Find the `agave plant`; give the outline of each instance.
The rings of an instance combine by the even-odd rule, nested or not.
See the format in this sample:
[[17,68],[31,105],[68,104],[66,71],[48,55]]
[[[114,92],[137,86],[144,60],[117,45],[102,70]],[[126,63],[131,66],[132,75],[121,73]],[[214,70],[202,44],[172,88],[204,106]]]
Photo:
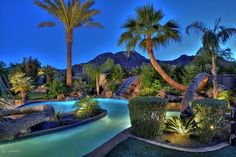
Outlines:
[[193,135],[196,129],[195,120],[194,122],[194,117],[193,117],[186,119],[182,119],[178,116],[175,116],[171,117],[171,118],[167,120],[165,131],[175,133],[181,134],[182,135],[188,137],[191,135]]
[[59,111],[55,113],[53,117],[54,120],[56,121],[58,126],[61,124],[59,122],[62,117],[62,114],[64,114],[60,111]]

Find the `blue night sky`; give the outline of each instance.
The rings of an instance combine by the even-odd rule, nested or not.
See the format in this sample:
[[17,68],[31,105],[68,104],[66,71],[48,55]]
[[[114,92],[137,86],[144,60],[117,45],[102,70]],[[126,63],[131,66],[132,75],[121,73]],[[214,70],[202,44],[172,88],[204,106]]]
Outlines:
[[[73,57],[73,64],[85,62],[104,52],[115,52],[125,50],[125,47],[117,47],[117,41],[122,31],[121,26],[127,18],[129,16],[134,14],[134,9],[139,6],[149,3],[153,3],[158,8],[162,9],[166,15],[164,19],[166,20],[173,19],[177,21],[181,27],[181,31],[183,35],[183,40],[179,43],[172,43],[166,47],[158,50],[155,56],[159,59],[168,60],[176,58],[183,54],[193,55],[199,48],[201,46],[200,37],[195,35],[187,36],[184,31],[186,26],[191,23],[198,20],[202,21],[211,26],[212,26],[216,18],[222,17],[222,24],[226,26],[236,27],[235,8],[236,4],[236,0],[96,0],[95,7],[101,10],[101,14],[95,17],[95,20],[101,23],[104,27],[103,29],[89,28],[78,28],[74,34]],[[63,26],[57,21],[57,26],[53,28],[38,28],[37,25],[43,21],[55,20],[55,18],[51,16],[33,4],[32,0],[1,0],[0,7],[0,17],[1,21],[0,28],[0,60],[1,60],[7,63],[14,62],[20,62],[22,58],[31,56],[36,57],[41,61],[43,65],[49,64],[55,67],[63,69],[66,67],[66,51],[65,34]],[[233,40],[229,41],[225,46],[230,48],[236,53],[236,41],[234,37]],[[146,54],[144,52],[138,51],[144,55]]]

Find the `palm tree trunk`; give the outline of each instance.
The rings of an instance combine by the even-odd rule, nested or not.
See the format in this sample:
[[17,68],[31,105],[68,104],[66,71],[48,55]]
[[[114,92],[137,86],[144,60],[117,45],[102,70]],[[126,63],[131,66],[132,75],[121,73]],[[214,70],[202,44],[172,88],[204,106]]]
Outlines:
[[73,36],[73,30],[69,30],[66,32],[67,48],[67,68],[66,83],[68,87],[71,87],[72,85],[72,44],[73,38],[72,40]]
[[46,82],[47,84],[51,82],[51,78],[50,75],[46,75]]
[[21,93],[20,91],[22,101],[25,101],[26,97],[26,92],[22,90]]
[[184,91],[188,88],[184,85],[180,84],[176,82],[167,75],[166,73],[158,63],[154,55],[153,51],[152,47],[153,48],[151,40],[151,38],[149,35],[146,40],[146,43],[147,49],[151,63],[155,69],[161,76],[161,77],[173,87],[180,90]]
[[212,75],[213,89],[213,98],[217,98],[217,89],[218,87],[217,78],[216,63],[216,56],[215,58],[213,51],[212,53]]
[[99,87],[100,89],[99,84],[99,76],[97,76],[96,79],[96,89],[97,97],[100,93],[100,90]]

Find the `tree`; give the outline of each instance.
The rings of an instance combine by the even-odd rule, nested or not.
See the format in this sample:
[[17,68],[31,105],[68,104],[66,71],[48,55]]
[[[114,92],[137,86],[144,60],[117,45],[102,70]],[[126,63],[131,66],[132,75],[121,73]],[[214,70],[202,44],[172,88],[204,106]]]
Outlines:
[[24,57],[22,62],[20,63],[11,63],[10,65],[10,69],[11,69],[10,73],[20,72],[24,73],[24,74],[32,79],[35,84],[38,80],[39,76],[38,77],[38,72],[41,67],[41,64],[37,58],[30,57],[28,58]]
[[46,82],[47,84],[51,82],[52,81],[52,77],[54,76],[56,72],[54,68],[53,68],[49,65],[48,65],[44,67],[43,70],[43,74],[44,74],[46,78]]
[[4,62],[0,61],[0,75],[2,75],[6,73],[5,69],[6,65]]
[[221,19],[222,18],[220,18],[216,20],[216,21],[213,28],[211,28],[207,27],[204,23],[200,22],[195,22],[186,27],[186,33],[189,34],[190,34],[191,31],[195,31],[195,33],[203,35],[202,36],[203,51],[202,55],[211,55],[212,68],[211,73],[212,73],[213,89],[213,97],[216,98],[217,96],[217,85],[218,87],[217,78],[217,69],[216,64],[217,56],[223,56],[227,55],[227,51],[222,51],[221,47],[220,46],[221,43],[225,43],[231,36],[236,34],[236,29],[234,28],[227,28],[224,26],[220,25]]
[[107,61],[105,63],[98,67],[97,65],[93,64],[89,64],[85,65],[85,73],[90,76],[92,82],[95,82],[97,96],[98,95],[100,94],[99,79],[100,75],[105,72],[109,70],[113,67],[114,63],[112,59],[107,59]]
[[[66,83],[68,87],[72,87],[72,53],[73,33],[76,28],[83,26],[89,26],[97,27],[101,28],[102,27],[99,23],[95,22],[94,23],[93,16],[94,16],[100,13],[100,11],[96,9],[91,9],[91,8],[94,4],[94,0],[86,0],[82,5],[80,1],[81,0],[69,0],[67,4],[64,0],[45,0],[42,2],[39,0],[34,0],[34,3],[41,8],[58,19],[64,25],[66,33],[67,49],[67,72]],[[50,21],[51,22],[43,22],[39,24],[39,27],[44,27],[46,26],[51,27],[55,26],[55,23]]]
[[132,18],[129,18],[125,24],[124,23],[123,28],[127,30],[121,36],[118,42],[118,45],[126,44],[126,47],[129,51],[135,49],[136,45],[146,51],[147,50],[151,63],[155,69],[162,77],[162,78],[172,86],[180,90],[186,90],[186,86],[183,85],[176,82],[167,75],[167,74],[162,68],[157,61],[154,55],[153,48],[156,48],[167,44],[171,41],[180,41],[181,37],[177,23],[175,21],[171,20],[162,25],[160,22],[164,16],[163,12],[161,10],[157,10],[152,6],[154,5],[147,5],[136,9],[136,16]]
[[28,91],[32,90],[34,88],[33,81],[30,77],[26,76],[24,73],[20,72],[17,72],[15,73],[10,76],[10,82],[12,86],[12,90],[16,93],[20,93],[20,96],[23,101],[25,100],[26,96]]

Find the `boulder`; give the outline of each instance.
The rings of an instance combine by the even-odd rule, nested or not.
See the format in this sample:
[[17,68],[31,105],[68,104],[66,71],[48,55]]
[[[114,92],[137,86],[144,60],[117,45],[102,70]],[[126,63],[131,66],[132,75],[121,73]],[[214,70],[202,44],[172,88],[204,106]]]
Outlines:
[[134,80],[131,84],[126,91],[127,92],[122,93],[121,96],[127,99],[131,99],[135,97],[140,93],[140,89],[141,85],[140,86],[140,81],[137,79],[138,80]]
[[79,98],[83,96],[83,95],[79,90],[76,94],[78,98],[79,96]]
[[18,108],[10,110],[1,110],[0,113],[1,117],[6,117],[14,115],[24,115],[21,117],[13,120],[5,121],[0,122],[0,141],[3,140],[7,140],[12,139],[23,132],[25,133],[30,130],[26,130],[29,128],[45,121],[48,121],[52,119],[55,113],[54,108],[50,106],[46,105],[43,105],[39,106],[34,106],[22,108]]
[[57,96],[57,100],[65,100],[66,96],[65,98],[65,94],[60,94]]

